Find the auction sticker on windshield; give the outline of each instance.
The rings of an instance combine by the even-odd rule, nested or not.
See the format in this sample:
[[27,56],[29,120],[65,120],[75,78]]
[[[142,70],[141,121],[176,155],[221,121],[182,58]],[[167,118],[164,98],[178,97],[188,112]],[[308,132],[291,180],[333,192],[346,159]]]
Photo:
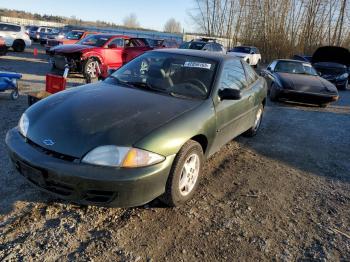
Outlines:
[[210,70],[212,65],[208,63],[192,62],[185,62],[184,65],[184,67],[199,68],[206,69]]

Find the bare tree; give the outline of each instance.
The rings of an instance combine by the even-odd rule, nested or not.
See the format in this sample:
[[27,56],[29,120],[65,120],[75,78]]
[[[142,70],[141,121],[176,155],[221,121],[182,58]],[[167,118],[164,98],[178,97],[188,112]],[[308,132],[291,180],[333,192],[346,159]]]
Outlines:
[[130,28],[140,28],[140,23],[138,22],[136,14],[133,14],[133,13],[129,15],[124,18],[123,23],[124,26]]
[[175,33],[181,33],[182,30],[181,23],[177,21],[173,18],[171,18],[165,23],[164,28],[164,32]]
[[318,47],[324,45],[336,45],[349,47],[350,35],[350,9],[349,0],[282,0],[278,1],[274,0],[193,0],[196,7],[190,16],[196,25],[199,31],[209,36],[216,37],[224,37],[228,39],[231,46],[240,43],[248,45],[256,45],[263,53],[265,58],[269,60],[278,57],[288,57],[296,53],[306,53],[310,54]]

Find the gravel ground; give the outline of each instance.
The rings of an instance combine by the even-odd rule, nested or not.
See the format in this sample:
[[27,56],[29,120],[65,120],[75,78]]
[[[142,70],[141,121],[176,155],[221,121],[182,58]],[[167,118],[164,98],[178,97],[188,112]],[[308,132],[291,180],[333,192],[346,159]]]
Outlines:
[[[11,261],[96,260],[101,261],[253,261],[257,260],[298,261],[350,261],[350,91],[342,91],[340,101],[326,108],[283,103],[268,103],[259,135],[251,139],[240,137],[228,144],[208,161],[203,172],[198,193],[186,206],[172,209],[164,206],[157,200],[142,207],[123,209],[79,206],[56,199],[32,187],[12,168],[7,155],[4,141],[7,130],[15,126],[21,114],[26,108],[26,98],[23,94],[18,101],[11,101],[6,94],[0,94],[0,260]],[[0,70],[8,69],[24,73],[24,80],[21,86],[23,91],[43,88],[44,76],[48,68],[45,55],[41,54],[35,59],[30,52],[22,54],[10,54],[0,58]],[[72,80],[73,85],[82,80],[77,78]]]

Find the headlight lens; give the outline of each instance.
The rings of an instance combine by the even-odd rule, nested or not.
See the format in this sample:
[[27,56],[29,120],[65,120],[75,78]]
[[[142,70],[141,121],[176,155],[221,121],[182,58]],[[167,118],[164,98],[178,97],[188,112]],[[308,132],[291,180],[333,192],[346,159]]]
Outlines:
[[345,73],[336,78],[339,80],[343,80],[347,79],[349,75],[347,74],[349,73]]
[[27,137],[27,134],[29,126],[29,120],[26,114],[24,113],[23,113],[19,121],[19,124],[18,125],[20,133],[25,137]]
[[154,153],[139,149],[135,148],[125,147],[121,147],[111,145],[98,147],[89,152],[83,159],[82,162],[85,163],[102,166],[107,166],[128,168],[132,168],[143,167],[153,165],[162,162],[165,158],[165,157]]

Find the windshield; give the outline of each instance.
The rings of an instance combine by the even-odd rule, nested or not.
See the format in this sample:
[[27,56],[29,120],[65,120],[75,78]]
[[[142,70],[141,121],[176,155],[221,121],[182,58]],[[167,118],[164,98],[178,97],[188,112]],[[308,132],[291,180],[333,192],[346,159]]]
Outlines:
[[196,99],[204,99],[209,95],[217,66],[217,62],[212,60],[203,58],[178,54],[158,52],[150,52],[144,54],[128,63],[113,74],[106,81],[115,81],[119,84],[123,84],[135,88],[141,88],[153,92],[160,92],[168,95],[185,98]]
[[203,48],[206,44],[205,42],[186,42],[186,43],[181,44],[179,48],[182,49],[189,49],[202,50]]
[[112,36],[100,35],[92,35],[83,39],[78,42],[77,43],[77,44],[93,46],[98,47],[102,47],[111,37]]
[[67,39],[72,40],[79,40],[81,38],[84,33],[80,31],[70,31],[66,36]]
[[315,69],[308,63],[304,63],[289,61],[279,61],[275,68],[275,72],[287,73],[298,74],[317,75],[317,73]]
[[241,46],[239,47],[235,47],[231,50],[229,51],[232,52],[245,53],[249,54],[251,52],[251,48],[249,47],[245,47]]

